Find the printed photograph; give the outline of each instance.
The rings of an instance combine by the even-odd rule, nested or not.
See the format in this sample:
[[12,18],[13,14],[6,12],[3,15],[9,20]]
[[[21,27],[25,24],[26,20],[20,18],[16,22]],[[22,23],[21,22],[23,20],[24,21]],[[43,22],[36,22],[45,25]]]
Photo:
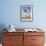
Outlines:
[[24,22],[31,22],[32,20],[32,5],[21,5],[20,8],[20,16],[21,16],[20,20]]

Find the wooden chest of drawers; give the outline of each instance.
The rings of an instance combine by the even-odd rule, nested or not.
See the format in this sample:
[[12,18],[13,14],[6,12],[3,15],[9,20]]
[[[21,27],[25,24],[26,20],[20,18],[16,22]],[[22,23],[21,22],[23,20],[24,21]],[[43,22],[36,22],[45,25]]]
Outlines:
[[3,35],[3,43],[2,41],[3,46],[44,46],[44,32],[4,32]]

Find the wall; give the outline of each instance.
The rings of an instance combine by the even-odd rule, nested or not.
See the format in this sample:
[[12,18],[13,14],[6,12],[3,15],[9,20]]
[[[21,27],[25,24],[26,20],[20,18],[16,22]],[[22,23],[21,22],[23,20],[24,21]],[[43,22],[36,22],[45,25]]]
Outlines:
[[[46,8],[45,3],[46,5],[46,0],[42,1],[44,0],[0,0],[1,7],[1,11],[0,12],[1,12],[0,17],[0,26],[2,24],[6,26],[10,24],[12,24],[17,28],[28,28],[31,27],[29,28],[34,27],[39,27],[39,26],[44,29],[46,28],[46,20],[45,22],[46,18]],[[20,22],[20,5],[33,5],[33,21],[31,22]]]

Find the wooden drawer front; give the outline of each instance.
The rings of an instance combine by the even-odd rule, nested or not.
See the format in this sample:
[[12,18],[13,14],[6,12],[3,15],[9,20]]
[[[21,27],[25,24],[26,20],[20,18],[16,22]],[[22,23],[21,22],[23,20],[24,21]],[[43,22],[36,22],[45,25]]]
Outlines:
[[32,44],[43,44],[44,42],[44,36],[32,36]]
[[23,43],[22,42],[18,43],[13,44],[15,43],[13,42],[12,44],[8,43],[9,44],[2,44],[2,46],[23,46]]
[[45,46],[42,44],[43,45],[39,44],[33,44],[30,46]]
[[4,37],[3,38],[3,43],[7,43],[5,44],[11,43],[11,44],[19,41],[19,42],[23,41],[23,36],[6,36]]
[[35,35],[39,36],[43,35],[44,37],[44,32],[26,32],[25,31],[24,36],[28,35],[26,36],[32,36],[30,35],[34,36],[32,35],[37,36]]
[[17,45],[11,44],[4,44],[1,46],[15,46]]
[[24,37],[24,46],[31,46],[32,42],[31,38],[32,39],[33,38],[29,36],[25,36],[27,37]]
[[6,36],[23,36],[23,32],[4,32],[3,35]]

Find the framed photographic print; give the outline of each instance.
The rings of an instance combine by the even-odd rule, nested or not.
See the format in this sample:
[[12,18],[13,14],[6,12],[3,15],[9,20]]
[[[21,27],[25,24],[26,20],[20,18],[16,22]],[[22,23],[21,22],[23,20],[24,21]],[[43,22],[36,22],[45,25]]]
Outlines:
[[32,9],[33,11],[32,5],[20,5],[20,21],[25,22],[31,22],[33,18],[31,17],[33,16],[32,13]]

